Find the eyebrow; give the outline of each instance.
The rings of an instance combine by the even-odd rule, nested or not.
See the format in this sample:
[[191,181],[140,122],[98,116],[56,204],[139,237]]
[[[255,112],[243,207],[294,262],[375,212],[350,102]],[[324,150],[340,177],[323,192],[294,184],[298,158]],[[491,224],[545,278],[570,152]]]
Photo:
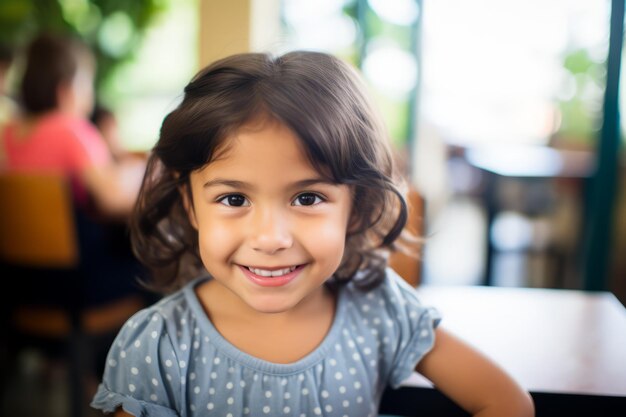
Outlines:
[[[203,184],[203,188],[209,188],[215,186],[225,186],[237,189],[250,190],[255,188],[252,184],[248,183],[242,181],[218,178],[216,178],[208,181]],[[289,184],[289,188],[305,188],[313,185],[322,184],[335,186],[337,184],[329,180],[321,178],[311,178],[309,179],[305,179]]]

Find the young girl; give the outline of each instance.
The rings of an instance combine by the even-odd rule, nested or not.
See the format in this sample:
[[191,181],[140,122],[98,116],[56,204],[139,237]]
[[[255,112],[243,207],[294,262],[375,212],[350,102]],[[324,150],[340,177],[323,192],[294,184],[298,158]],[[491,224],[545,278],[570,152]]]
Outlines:
[[[413,289],[386,266],[386,255],[403,230],[407,211],[384,131],[366,96],[358,74],[350,66],[329,55],[311,52],[292,52],[276,58],[265,54],[237,54],[212,64],[196,76],[186,88],[183,102],[165,118],[158,142],[150,159],[136,210],[132,242],[139,257],[155,271],[154,286],[175,292],[130,319],[112,344],[103,380],[92,406],[120,416],[317,416],[375,416],[385,387],[397,387],[416,369],[468,412],[478,416],[531,416],[534,410],[529,396],[504,371],[440,327],[437,312],[420,304]],[[206,268],[205,277],[197,267]]]

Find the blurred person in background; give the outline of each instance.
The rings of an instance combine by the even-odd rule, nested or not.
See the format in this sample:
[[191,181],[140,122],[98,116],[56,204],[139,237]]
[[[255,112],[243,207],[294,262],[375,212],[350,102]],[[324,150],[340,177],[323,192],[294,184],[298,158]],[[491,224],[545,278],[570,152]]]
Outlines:
[[7,44],[0,42],[0,125],[8,121],[14,114],[17,108],[15,101],[8,92],[7,85],[7,77],[13,61],[13,49]]
[[[46,173],[66,176],[71,186],[80,238],[80,267],[86,280],[83,290],[73,296],[82,297],[84,305],[93,307],[108,304],[129,296],[138,298],[141,305],[153,300],[152,295],[142,288],[136,278],[144,272],[132,253],[126,233],[126,220],[134,205],[145,167],[145,162],[139,159],[116,162],[101,134],[89,119],[93,106],[94,89],[93,84],[96,67],[95,58],[87,46],[77,39],[54,34],[40,34],[29,43],[25,51],[23,71],[19,80],[19,111],[7,122],[0,124],[0,147],[4,156],[0,163],[0,170],[7,172]],[[41,293],[54,301],[55,283],[36,285],[23,284],[22,291]],[[98,368],[103,367],[104,356],[98,358]]]
[[115,162],[123,162],[127,160],[138,159],[147,160],[147,154],[140,152],[131,152],[124,146],[120,134],[117,116],[112,109],[100,103],[96,103],[91,114],[90,119],[99,131],[106,143]]
[[90,50],[76,39],[49,34],[41,34],[28,45],[25,57],[26,61],[19,88],[20,114],[7,123],[2,129],[3,145],[6,155],[5,168],[9,170],[33,170],[68,174],[72,179],[77,203],[82,206],[86,205],[90,197],[96,209],[109,216],[126,216],[132,210],[144,168],[143,163],[113,164],[113,157],[101,135],[88,119],[93,107],[93,82],[95,71],[95,60]]
[[[147,160],[147,153],[143,152],[134,152],[129,150],[124,146],[120,132],[117,117],[114,111],[110,108],[100,103],[96,100],[89,118],[100,134],[106,144],[114,164],[122,167],[126,165],[138,165],[143,168]],[[106,234],[111,250],[119,254],[132,253],[128,231],[127,222],[107,222]]]

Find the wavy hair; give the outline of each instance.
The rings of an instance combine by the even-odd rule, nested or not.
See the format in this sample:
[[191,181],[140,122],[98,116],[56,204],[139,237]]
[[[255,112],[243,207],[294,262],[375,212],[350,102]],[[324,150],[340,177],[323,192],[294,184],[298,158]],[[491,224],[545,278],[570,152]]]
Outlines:
[[331,55],[317,52],[295,51],[280,56],[258,53],[237,54],[217,61],[198,73],[185,88],[183,100],[163,121],[158,141],[152,151],[131,223],[131,238],[136,256],[153,271],[150,284],[155,289],[166,292],[178,288],[197,274],[202,267],[199,255],[197,231],[191,226],[184,208],[181,190],[188,189],[190,173],[205,166],[217,157],[228,137],[245,124],[261,117],[270,117],[284,124],[294,131],[302,143],[309,161],[321,174],[334,183],[349,185],[353,191],[352,211],[344,256],[331,282],[341,284],[353,279],[358,286],[369,289],[382,281],[388,253],[403,230],[407,217],[407,207],[384,124],[368,98],[360,75],[352,66]]

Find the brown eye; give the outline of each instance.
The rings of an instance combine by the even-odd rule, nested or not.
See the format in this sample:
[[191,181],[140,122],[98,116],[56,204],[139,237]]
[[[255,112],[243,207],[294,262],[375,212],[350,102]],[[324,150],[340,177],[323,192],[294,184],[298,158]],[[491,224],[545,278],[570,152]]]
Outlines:
[[250,205],[247,199],[243,195],[237,194],[232,194],[223,197],[218,200],[220,203],[226,205],[226,206],[237,207],[249,206]]
[[303,193],[299,195],[298,195],[295,200],[293,204],[297,206],[311,206],[317,204],[324,201],[319,195],[312,193]]

